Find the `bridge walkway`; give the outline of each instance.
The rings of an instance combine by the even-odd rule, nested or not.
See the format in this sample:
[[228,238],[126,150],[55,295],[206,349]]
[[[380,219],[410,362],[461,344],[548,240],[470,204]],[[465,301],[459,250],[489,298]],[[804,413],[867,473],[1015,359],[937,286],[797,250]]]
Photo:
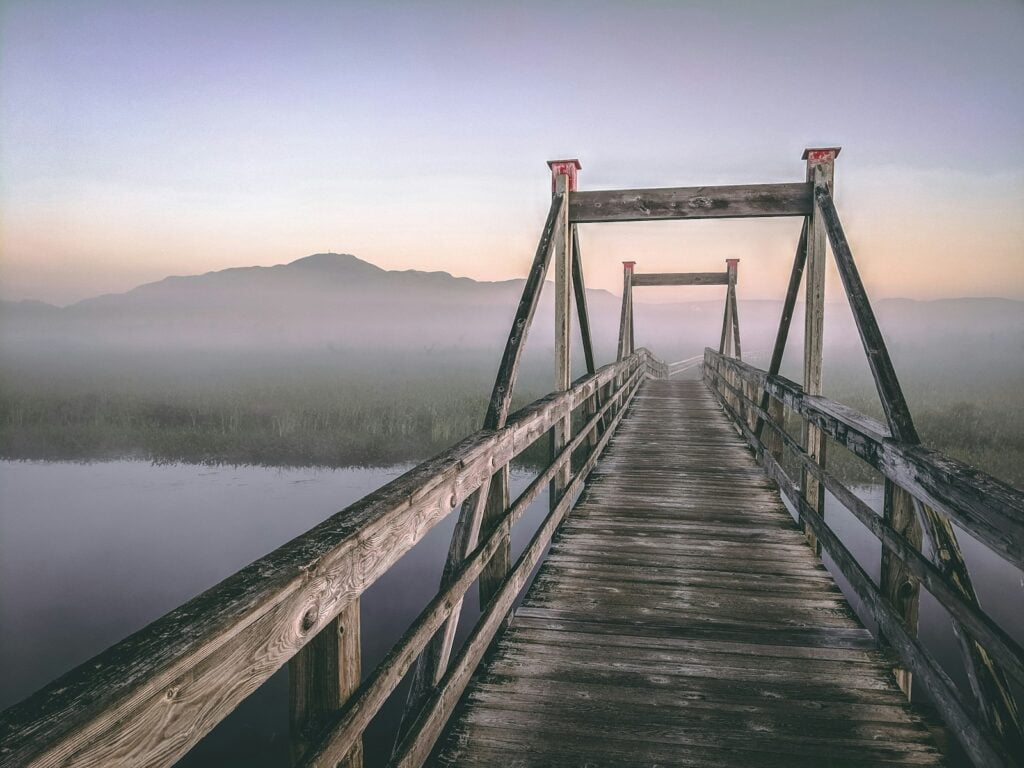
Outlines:
[[943,761],[924,722],[911,709],[893,679],[892,662],[863,627],[703,381],[650,380],[643,385],[509,627],[476,674],[435,753],[433,764],[445,766],[834,766],[940,765]]

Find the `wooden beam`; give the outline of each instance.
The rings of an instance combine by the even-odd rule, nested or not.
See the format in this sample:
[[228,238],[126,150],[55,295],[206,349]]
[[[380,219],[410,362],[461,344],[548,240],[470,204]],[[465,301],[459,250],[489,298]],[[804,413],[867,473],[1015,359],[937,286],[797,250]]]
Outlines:
[[805,216],[811,213],[812,204],[810,184],[805,183],[772,184],[646,189],[633,189],[577,192],[571,197],[569,218],[571,223],[585,223],[671,219],[733,218],[784,216]]
[[[806,250],[808,223],[806,217],[803,223],[780,319],[779,325],[768,370],[769,375],[773,376],[779,373],[787,341],[793,315],[806,261]],[[770,396],[765,391],[761,398],[760,407],[764,410],[768,410]],[[760,439],[764,421],[759,417],[754,430],[756,436]],[[781,403],[777,412],[781,415]]]
[[[812,208],[807,224],[805,280],[805,323],[803,369],[803,388],[808,395],[820,395],[822,390],[823,353],[825,298],[826,244],[825,224],[817,210]],[[807,181],[814,182],[816,172],[826,184],[832,185],[834,175],[834,161],[839,150],[818,152],[806,151],[803,155],[807,162]],[[826,461],[826,444],[823,436],[815,425],[805,421],[802,425],[802,443],[809,457],[823,467]],[[824,492],[813,477],[805,472],[801,479],[801,488],[809,504],[824,515]],[[814,531],[805,526],[808,541],[817,549]]]
[[574,225],[571,229],[572,261],[572,271],[574,295],[578,318],[581,339],[587,372],[592,373],[596,370],[595,359],[592,341],[585,285],[577,230]]
[[[555,271],[555,316],[554,320],[555,378],[555,391],[564,391],[569,389],[572,380],[571,359],[572,260],[573,252],[571,240],[572,229],[568,221],[568,208],[563,206],[558,234],[553,241],[553,259]],[[551,441],[551,457],[556,456],[571,438],[571,414],[566,414],[565,418],[553,427]],[[567,466],[553,478],[549,493],[549,502],[552,508],[568,483],[571,472]],[[564,173],[554,173],[554,192],[571,199],[570,176]]]
[[[343,706],[361,682],[360,601],[355,599],[289,662],[289,718],[291,741],[292,764],[296,764],[310,747],[330,716]],[[356,739],[338,760],[339,768],[361,768],[363,761],[362,739]]]
[[657,273],[637,274],[633,275],[633,287],[676,286],[701,285],[728,285],[728,273],[705,272],[703,273]]
[[[550,208],[510,331],[496,377],[484,422],[484,429],[500,429],[505,425],[526,339],[538,306],[544,281],[549,265],[553,241],[559,236],[560,230],[565,224],[564,207],[566,203],[565,195],[556,194],[552,199]],[[507,507],[509,479],[507,465],[495,473],[489,488],[481,526],[483,531],[488,532]],[[480,578],[480,590],[481,606],[487,603],[506,576],[510,562],[509,542],[506,540],[486,566]]]
[[[881,592],[902,618],[906,629],[911,635],[916,636],[918,631],[920,588],[919,583],[911,576],[907,564],[890,549],[882,546],[879,587]],[[917,551],[921,548],[921,529],[917,522],[912,496],[888,479],[884,480],[883,521]],[[912,693],[912,675],[905,667],[895,666],[894,673],[898,685],[909,700]],[[883,646],[888,644],[884,633],[879,632],[879,641]]]
[[[1024,735],[1019,708],[1001,665],[958,619],[953,616],[952,625],[959,644],[970,686],[982,715],[993,730],[1000,735],[1010,752],[1019,755],[1024,755]],[[970,574],[958,545],[956,535],[950,522],[918,502],[913,505],[932,546],[934,562],[964,603],[981,609]]]
[[730,308],[730,317],[732,328],[735,351],[735,357],[742,360],[736,291],[736,287],[738,275],[738,265],[739,259],[727,259],[727,267],[728,283],[727,298]]
[[528,275],[499,366],[484,422],[484,429],[498,429],[503,426],[507,417],[525,343],[538,303],[550,260],[552,242],[558,237],[565,222],[564,207],[566,200],[565,195],[555,195],[552,199],[547,219]]
[[617,360],[621,360],[628,356],[630,308],[630,303],[633,268],[636,262],[628,261],[623,263],[624,270],[623,285],[617,353]]
[[[572,224],[571,228],[572,272],[574,296],[585,363],[588,373],[594,373],[596,367],[589,320],[589,316],[577,227]],[[589,418],[601,404],[601,394],[599,390],[593,399],[589,400],[584,406],[584,417]],[[591,435],[589,447],[593,447],[600,431],[604,429],[603,421],[598,429]]]
[[[882,334],[875,317],[836,210],[830,189],[828,174],[823,173],[815,179],[816,221],[821,221],[822,233],[826,232],[831,243],[838,271],[853,313],[855,321],[885,415],[894,439],[908,443],[916,443],[920,441]],[[809,390],[807,394],[819,394]]]

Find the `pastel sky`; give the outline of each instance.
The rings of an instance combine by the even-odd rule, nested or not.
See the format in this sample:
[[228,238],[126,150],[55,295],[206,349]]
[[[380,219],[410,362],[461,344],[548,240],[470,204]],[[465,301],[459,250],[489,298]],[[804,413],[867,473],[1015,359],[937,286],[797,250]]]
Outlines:
[[[474,2],[345,2],[1,0],[0,20],[0,298],[68,302],[175,274],[286,262],[317,251],[349,252],[387,268],[438,269],[485,280],[523,276],[533,253],[550,194],[546,159],[580,157],[582,189],[803,180],[803,147],[840,144],[836,200],[872,297],[1024,296],[1024,3],[1018,2]],[[580,230],[589,286],[619,290],[622,259],[636,259],[642,271],[719,269],[725,257],[740,257],[740,298],[780,297],[800,227],[796,219],[589,225]],[[667,290],[665,299],[703,295]]]

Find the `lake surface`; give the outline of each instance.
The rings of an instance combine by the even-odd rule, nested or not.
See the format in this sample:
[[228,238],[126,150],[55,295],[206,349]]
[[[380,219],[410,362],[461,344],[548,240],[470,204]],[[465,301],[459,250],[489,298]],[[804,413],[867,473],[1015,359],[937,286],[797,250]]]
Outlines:
[[[6,707],[404,472],[407,466],[378,469],[282,469],[251,467],[156,466],[138,461],[90,463],[0,462],[0,665],[3,669],[0,708]],[[456,515],[451,515],[366,592],[362,600],[363,673],[370,672],[435,593]],[[182,761],[185,766],[283,766],[288,760],[286,670],[279,671]],[[959,536],[985,609],[1018,640],[1024,639],[1024,576],[967,535]],[[923,592],[919,635],[956,681],[964,680],[956,643],[944,610]],[[826,519],[877,581],[880,564],[880,544],[829,496]],[[367,765],[378,764],[386,755],[404,693],[401,688],[366,732]],[[547,510],[546,492],[536,500],[513,534],[513,557],[520,553]],[[475,588],[468,595],[458,640],[462,642],[479,613]],[[881,487],[867,486],[855,489],[876,510],[881,508]],[[513,472],[512,495],[526,487],[533,474]],[[857,601],[840,578],[840,584],[857,609]]]
[[[122,461],[81,464],[2,461],[0,469],[0,709],[10,706],[60,675],[408,470],[406,466],[377,469],[282,469],[255,467],[209,467]],[[371,672],[436,592],[456,515],[450,515],[365,593],[362,599],[363,673]],[[195,766],[283,766],[288,762],[286,669],[273,676],[179,764]],[[401,690],[366,732],[367,763],[386,752],[400,708]],[[520,553],[547,510],[547,491],[541,493],[512,533],[512,557]],[[479,613],[475,587],[467,597],[457,642],[463,641]],[[510,484],[513,495],[524,489],[534,475],[514,470]]]

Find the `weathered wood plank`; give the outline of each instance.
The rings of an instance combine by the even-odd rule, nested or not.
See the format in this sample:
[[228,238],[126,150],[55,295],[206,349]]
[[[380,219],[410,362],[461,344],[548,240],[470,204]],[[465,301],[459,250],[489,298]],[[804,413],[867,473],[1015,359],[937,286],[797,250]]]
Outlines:
[[732,218],[809,215],[812,207],[811,185],[807,183],[745,185],[647,189],[635,189],[575,192],[570,200],[569,219],[571,223],[582,223],[674,219]]
[[633,286],[638,287],[671,286],[706,285],[728,285],[728,273],[704,272],[702,273],[644,273],[635,274],[633,278]]
[[[342,706],[359,685],[361,678],[360,602],[356,600],[351,603],[289,662],[289,712],[292,764],[296,764],[314,742],[316,735],[330,716]],[[353,740],[339,756],[337,762],[340,768],[361,768],[363,763],[362,743],[358,738]]]
[[[590,481],[508,629],[476,675],[461,709],[438,751],[439,765],[517,764],[669,764],[699,756],[693,764],[766,764],[929,765],[942,763],[926,727],[909,710],[890,673],[891,661],[854,617],[818,558],[806,545],[778,497],[764,481],[745,446],[701,383],[664,380],[645,383]],[[814,711],[818,727],[810,732],[803,711]],[[706,509],[715,509],[705,531],[699,530]],[[747,730],[752,718],[760,718],[764,730]],[[762,531],[763,541],[751,536],[746,527]]]

